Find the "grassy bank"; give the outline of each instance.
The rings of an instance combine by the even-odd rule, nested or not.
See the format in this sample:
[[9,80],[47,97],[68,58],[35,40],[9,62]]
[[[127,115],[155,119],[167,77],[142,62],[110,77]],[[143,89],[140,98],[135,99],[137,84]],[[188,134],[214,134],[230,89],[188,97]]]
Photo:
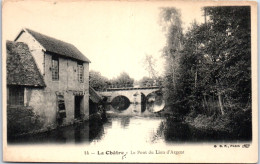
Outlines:
[[[252,140],[252,116],[251,107],[249,106],[243,110],[241,109],[234,109],[226,108],[224,115],[217,111],[207,112],[203,110],[191,110],[186,113],[181,113],[181,109],[176,106],[166,106],[162,112],[159,113],[164,117],[167,118],[168,122],[170,122],[169,126],[174,126],[179,123],[188,125],[191,131],[200,131],[202,135],[208,135],[212,136],[217,135],[219,139],[240,140],[248,141]],[[228,137],[225,136],[228,135]]]
[[228,125],[232,122],[231,121],[227,116],[214,116],[216,115],[211,116],[207,116],[202,114],[198,114],[198,115],[194,117],[194,116],[189,115],[185,117],[184,122],[187,123],[192,126],[199,129],[204,130],[211,130],[220,131],[231,132],[232,130],[230,126]]
[[228,134],[232,136],[233,139],[246,140],[252,140],[252,127],[251,114],[251,110],[246,110],[248,111],[232,111],[228,112],[224,115],[210,115],[210,116],[203,114],[196,114],[191,112],[186,116],[185,116],[183,121],[193,127],[200,130],[213,131],[219,132],[221,133],[223,132]]

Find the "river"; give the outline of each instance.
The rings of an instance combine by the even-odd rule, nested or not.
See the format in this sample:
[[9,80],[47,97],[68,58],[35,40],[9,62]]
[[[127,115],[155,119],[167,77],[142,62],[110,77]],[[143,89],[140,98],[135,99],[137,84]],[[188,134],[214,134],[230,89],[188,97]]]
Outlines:
[[101,121],[98,119],[91,119],[87,122],[59,128],[43,133],[26,136],[8,140],[8,143],[20,144],[24,144],[28,143],[33,144],[58,144],[56,143],[65,144],[85,144],[100,147],[109,146],[115,147],[116,145],[120,145],[120,147],[129,147],[129,145],[133,145],[135,147],[141,147],[155,145],[159,144],[162,145],[204,142],[213,142],[218,141],[220,142],[233,140],[240,137],[237,137],[235,133],[233,136],[225,132],[209,130],[199,130],[186,123],[178,117],[173,118],[170,115],[166,116],[160,116],[160,111],[166,106],[161,92],[156,92],[141,98],[141,103],[135,102],[130,103],[130,102],[125,96],[119,96],[113,99],[112,102],[105,105],[105,109],[107,116],[107,121]]
[[141,112],[141,105],[131,104],[126,110],[119,112],[112,108],[107,111],[108,119],[106,122],[102,123],[93,120],[82,124],[64,127],[44,133],[38,134],[31,136],[20,137],[10,141],[9,143],[20,144],[24,144],[28,143],[33,144],[58,144],[56,143],[65,144],[83,144],[109,146],[113,146],[117,145],[126,146],[130,144],[141,146],[156,144],[184,143],[189,142],[212,141],[228,139],[228,136],[224,138],[225,134],[210,132],[204,132],[195,129],[186,124],[161,117],[156,116],[152,113]]
[[131,104],[126,110],[119,112],[115,110],[109,105],[108,113],[108,120],[102,124],[98,121],[92,120],[90,122],[86,122],[82,124],[68,126],[40,134],[36,134],[32,136],[27,136],[16,138],[9,143],[28,143],[32,144],[55,143],[80,143],[91,144],[98,145],[96,144],[107,145],[118,143],[123,144],[134,143],[138,144],[147,143],[164,142],[162,137],[157,134],[160,129],[164,119],[160,117],[148,116],[148,113],[141,113],[141,105]]

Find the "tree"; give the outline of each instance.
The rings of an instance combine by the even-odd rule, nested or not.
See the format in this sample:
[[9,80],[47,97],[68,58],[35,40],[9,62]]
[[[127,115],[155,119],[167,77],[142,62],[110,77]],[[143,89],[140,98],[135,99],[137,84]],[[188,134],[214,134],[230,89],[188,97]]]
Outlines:
[[128,73],[124,72],[123,72],[116,78],[111,80],[111,84],[117,87],[133,87],[134,79],[130,77]]
[[[231,100],[233,105],[237,104],[236,106],[239,108],[245,108],[246,104],[251,103],[251,34],[250,11],[250,7],[246,7],[227,7],[205,8],[210,17],[212,31],[218,34],[219,36],[224,38],[220,45],[218,49],[219,59],[222,63],[222,66],[219,72],[222,74],[218,76],[219,84],[222,88],[223,94]],[[211,43],[209,46],[210,47],[214,46]]]
[[185,35],[183,35],[178,11],[173,8],[166,8],[162,9],[162,26],[166,26],[167,45],[164,48],[163,55],[166,59],[165,89],[165,93],[168,104],[174,104],[175,108],[194,110],[198,112],[203,112],[207,111],[210,114],[215,113],[225,115],[228,110],[245,110],[250,109],[251,105],[251,50],[250,7],[207,7],[203,9],[209,18],[209,20],[203,24],[199,25],[195,22]]
[[102,76],[100,72],[94,71],[90,71],[89,74],[89,85],[97,91],[101,91],[106,89],[108,86],[108,79],[106,77]]
[[[251,101],[251,72],[250,65],[251,61],[250,57],[251,51],[250,44],[250,9],[246,7],[208,7],[204,9],[210,18],[208,22],[201,25],[193,24],[192,28],[187,33],[185,37],[181,60],[180,64],[182,84],[181,88],[184,88],[188,91],[185,96],[194,98],[190,106],[198,109],[202,106],[209,111],[208,102],[209,101],[218,103],[219,114],[220,112],[223,116],[227,110],[242,109],[248,109]],[[193,105],[197,103],[197,107]]]
[[158,73],[155,69],[156,64],[156,60],[152,55],[148,55],[146,54],[144,61],[145,69],[148,71],[150,79],[151,78],[156,79],[158,75]]
[[154,79],[149,77],[146,77],[146,76],[142,78],[139,82],[140,87],[145,87],[152,86],[154,82]]
[[162,84],[163,78],[161,76],[155,77],[157,78],[153,78],[147,77],[146,76],[142,78],[138,83],[140,87],[144,87],[155,86],[160,86],[158,87],[162,86]]
[[167,35],[167,43],[164,49],[164,56],[167,58],[166,63],[165,85],[166,105],[173,104],[171,110],[181,116],[188,114],[188,119],[194,120],[196,116],[196,122],[206,122],[203,126],[211,130],[215,127],[228,127],[230,135],[237,136],[241,139],[249,139],[252,137],[251,88],[251,40],[250,7],[205,7],[203,9],[208,19],[205,23],[198,25],[195,21],[184,36],[180,31],[182,26],[177,26],[173,22],[174,18],[179,22],[177,18],[178,14],[174,9],[163,9],[163,19],[168,30]]
[[165,70],[164,91],[164,95],[166,100],[166,104],[168,105],[172,105],[176,103],[179,96],[178,93],[178,82],[177,82],[180,74],[179,70],[179,66],[180,52],[182,48],[183,37],[182,28],[182,23],[180,17],[181,15],[179,11],[175,8],[171,7],[172,8],[162,8],[160,14],[160,22],[162,27],[165,32],[166,37],[167,41],[166,45],[163,50],[163,56],[166,60],[165,65]]

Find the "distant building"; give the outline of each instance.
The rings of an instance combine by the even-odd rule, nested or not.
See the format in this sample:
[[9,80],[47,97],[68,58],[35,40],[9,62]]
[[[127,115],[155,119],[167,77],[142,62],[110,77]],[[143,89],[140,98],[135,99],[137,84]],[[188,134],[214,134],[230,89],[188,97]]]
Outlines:
[[56,126],[60,124],[68,124],[78,119],[87,119],[89,115],[89,59],[86,57],[73,45],[56,39],[28,29],[23,29],[16,38],[15,42],[7,41],[7,88],[8,108],[13,108],[21,106],[32,107],[36,114],[42,118],[44,122],[43,128],[48,127]]

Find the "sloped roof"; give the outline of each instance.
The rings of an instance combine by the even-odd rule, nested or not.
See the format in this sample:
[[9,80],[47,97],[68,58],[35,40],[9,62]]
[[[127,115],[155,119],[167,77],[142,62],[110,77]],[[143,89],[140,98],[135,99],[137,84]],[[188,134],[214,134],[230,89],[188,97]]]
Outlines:
[[28,32],[43,46],[46,50],[47,51],[60,55],[66,57],[90,63],[90,60],[85,56],[73,45],[69,43],[47,36],[29,29],[24,29]]
[[97,103],[101,101],[102,100],[102,96],[100,96],[90,85],[89,87],[89,95],[91,96],[89,96],[91,100],[95,103]]
[[44,82],[43,78],[38,68],[32,55],[29,50],[28,46],[25,43],[19,42],[6,41],[7,55],[7,85],[20,85],[25,86],[40,87],[44,87],[46,86]]

